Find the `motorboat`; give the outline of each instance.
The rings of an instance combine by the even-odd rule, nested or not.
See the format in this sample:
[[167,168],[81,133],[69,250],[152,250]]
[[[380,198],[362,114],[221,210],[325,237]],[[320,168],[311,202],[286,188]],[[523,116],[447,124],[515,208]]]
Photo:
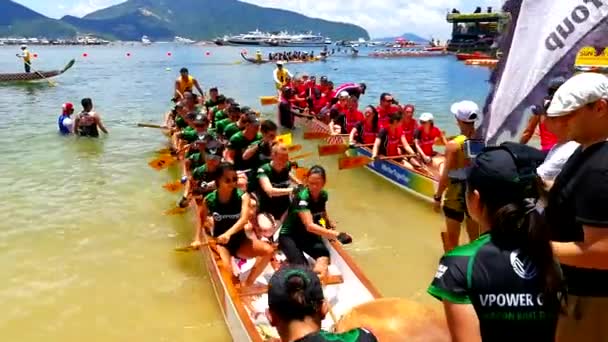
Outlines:
[[148,36],[144,35],[143,35],[141,39],[142,44],[144,45],[148,45],[152,44],[152,42],[149,38]]

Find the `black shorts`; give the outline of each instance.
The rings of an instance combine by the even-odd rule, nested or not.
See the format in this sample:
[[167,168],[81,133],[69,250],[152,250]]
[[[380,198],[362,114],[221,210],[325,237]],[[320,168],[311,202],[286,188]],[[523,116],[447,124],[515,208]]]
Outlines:
[[464,221],[465,217],[470,218],[470,217],[467,211],[461,211],[457,210],[444,206],[443,205],[443,209],[444,215],[445,217],[459,222],[461,223]]
[[229,241],[224,247],[227,248],[231,256],[236,256],[237,253],[241,246],[248,238],[246,235],[244,230],[243,230],[232,236],[231,237]]
[[286,256],[288,263],[296,265],[308,265],[304,252],[312,258],[316,260],[322,257],[329,257],[330,253],[328,249],[325,245],[321,237],[313,236],[296,236],[281,234],[279,237],[279,248]]

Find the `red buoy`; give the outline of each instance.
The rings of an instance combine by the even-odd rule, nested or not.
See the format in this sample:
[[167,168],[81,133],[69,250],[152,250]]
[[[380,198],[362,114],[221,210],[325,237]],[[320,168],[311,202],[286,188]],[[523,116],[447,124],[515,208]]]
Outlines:
[[208,50],[205,54],[206,56],[210,56],[211,54]]
[[167,52],[167,56],[172,56],[172,53],[171,52]]
[[83,57],[87,57],[89,55],[87,53],[83,53],[82,55]]
[[38,58],[38,54],[34,53],[36,54],[33,54],[34,59],[35,58]]
[[131,53],[127,53],[126,56],[129,57],[131,56]]
[[247,55],[247,50],[242,50],[242,54],[245,55]]

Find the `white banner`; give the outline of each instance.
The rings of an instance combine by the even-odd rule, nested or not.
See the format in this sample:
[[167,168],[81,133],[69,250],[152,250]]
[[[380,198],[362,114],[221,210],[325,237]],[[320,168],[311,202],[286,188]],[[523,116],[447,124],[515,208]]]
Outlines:
[[[608,0],[520,0],[521,5],[518,17],[513,19],[514,33],[508,49],[507,59],[501,70],[488,107],[484,124],[486,129],[485,134],[486,141],[493,141],[504,129],[510,129],[513,134],[513,127],[519,125],[523,111],[544,95],[529,96],[540,86],[546,86],[547,78],[558,75],[550,75],[554,69],[567,55],[571,58],[573,49],[579,48],[581,41],[592,31],[596,30],[601,22],[608,17]],[[517,121],[506,123],[507,119]],[[509,0],[514,3],[518,0]]]

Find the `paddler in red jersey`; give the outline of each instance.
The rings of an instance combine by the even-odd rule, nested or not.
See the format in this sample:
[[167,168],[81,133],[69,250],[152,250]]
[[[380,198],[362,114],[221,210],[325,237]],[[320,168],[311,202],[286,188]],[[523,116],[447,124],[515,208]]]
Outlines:
[[387,126],[390,118],[392,114],[399,113],[400,109],[393,97],[390,93],[382,93],[380,97],[380,105],[376,108],[378,113],[381,127]]
[[415,131],[414,138],[415,148],[423,163],[431,167],[435,175],[440,175],[444,164],[445,158],[433,150],[433,146],[439,138],[446,147],[447,141],[441,130],[434,125],[434,116],[430,113],[424,113],[419,117],[420,125]]
[[328,105],[328,99],[322,92],[319,88],[313,88],[311,91],[311,96],[309,99],[308,103],[312,113],[316,115],[320,113],[323,108]]
[[348,100],[348,111],[346,117],[346,128],[349,133],[355,127],[357,123],[362,121],[364,118],[363,114],[358,109],[359,102],[357,98],[351,95]]
[[323,95],[324,93],[327,97],[331,96],[331,92],[333,91],[332,87],[330,87],[330,83],[327,77],[328,76],[321,76],[320,79],[320,83],[318,86],[318,87]]
[[352,130],[351,129],[349,140],[350,145],[360,144],[367,145],[373,145],[379,132],[379,125],[378,114],[374,106],[370,105],[365,108],[363,115],[364,119],[358,122]]
[[[381,155],[388,157],[394,157],[403,156],[403,165],[411,169],[420,168],[421,164],[416,159],[414,151],[405,138],[405,136],[400,124],[401,119],[401,115],[397,113],[390,115],[388,126],[381,128],[374,143],[372,155],[372,159],[377,159]],[[394,160],[398,158],[390,158]]]
[[366,84],[364,83],[358,83],[360,84],[352,83],[347,83],[339,86],[333,91],[333,96],[331,97],[338,97],[343,91],[347,92],[350,96],[354,96],[358,98],[359,99],[361,95],[365,94],[366,88]]
[[403,106],[401,111],[402,115],[401,125],[407,140],[410,145],[414,148],[414,132],[418,127],[418,123],[414,116],[415,110],[415,106],[411,104],[406,104],[408,105]]

